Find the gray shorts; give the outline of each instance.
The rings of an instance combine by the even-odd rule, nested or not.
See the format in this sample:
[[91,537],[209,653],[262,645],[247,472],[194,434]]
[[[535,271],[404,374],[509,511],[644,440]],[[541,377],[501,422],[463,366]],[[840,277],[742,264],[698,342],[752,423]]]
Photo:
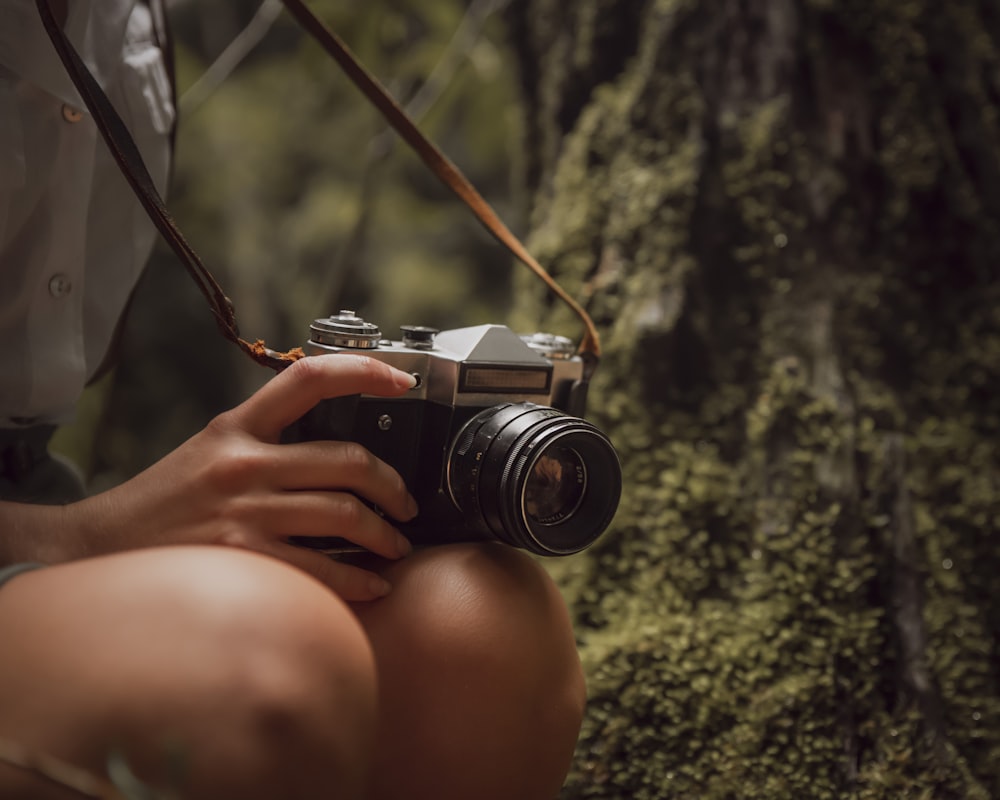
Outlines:
[[44,565],[36,563],[24,562],[2,567],[0,567],[0,589],[6,583],[22,573],[41,568]]

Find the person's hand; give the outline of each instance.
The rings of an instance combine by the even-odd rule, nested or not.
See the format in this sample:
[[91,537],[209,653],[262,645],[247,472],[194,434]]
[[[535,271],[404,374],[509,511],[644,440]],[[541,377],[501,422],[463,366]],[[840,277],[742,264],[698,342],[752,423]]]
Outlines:
[[243,404],[213,419],[208,426],[159,462],[115,489],[66,507],[65,534],[54,551],[57,561],[147,546],[197,543],[235,546],[274,556],[310,573],[347,600],[369,600],[387,593],[389,584],[375,574],[287,542],[289,536],[339,536],[392,560],[410,552],[410,544],[392,525],[358,498],[374,503],[394,520],[408,521],[418,510],[400,475],[357,443],[326,441],[279,445],[280,432],[323,399],[358,393],[386,396],[402,395],[415,384],[412,376],[370,358],[339,354],[303,358],[272,379]]

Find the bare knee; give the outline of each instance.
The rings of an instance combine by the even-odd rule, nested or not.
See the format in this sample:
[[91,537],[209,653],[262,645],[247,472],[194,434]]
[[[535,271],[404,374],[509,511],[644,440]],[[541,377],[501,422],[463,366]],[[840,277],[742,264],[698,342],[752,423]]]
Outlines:
[[18,604],[35,603],[48,617],[48,641],[26,641],[15,664],[5,663],[0,671],[14,682],[32,683],[31,665],[48,663],[69,653],[86,653],[39,707],[39,687],[34,685],[18,716],[33,720],[29,736],[37,747],[101,770],[110,747],[119,747],[142,775],[158,783],[171,782],[186,797],[299,797],[322,791],[344,797],[359,796],[367,775],[376,722],[375,665],[367,638],[348,608],[319,584],[281,564],[259,556],[210,548],[178,548],[129,554],[45,570],[12,583],[4,592],[20,592]]
[[[231,749],[218,757],[200,759],[214,774],[203,782],[219,786],[205,795],[251,797],[360,797],[367,780],[375,734],[377,701],[375,661],[366,635],[349,608],[327,589],[300,573],[272,560],[254,557],[254,564],[239,566],[232,590],[220,605],[216,616],[199,632],[220,666],[205,694],[227,696],[232,712],[219,718],[211,740],[220,751],[227,736]],[[243,769],[252,764],[253,768],[231,787],[235,764]],[[247,778],[252,775],[253,795],[249,793]],[[192,675],[189,683],[197,683],[197,675]],[[232,554],[222,553],[229,562]]]
[[[394,587],[392,595],[358,610],[375,650],[379,674],[381,704],[378,753],[391,752],[409,781],[410,797],[490,797],[554,797],[567,771],[582,718],[586,692],[565,603],[546,573],[528,556],[505,546],[488,544],[429,548],[391,567],[386,575]],[[392,796],[399,793],[382,770],[375,770],[382,779],[375,796]]]

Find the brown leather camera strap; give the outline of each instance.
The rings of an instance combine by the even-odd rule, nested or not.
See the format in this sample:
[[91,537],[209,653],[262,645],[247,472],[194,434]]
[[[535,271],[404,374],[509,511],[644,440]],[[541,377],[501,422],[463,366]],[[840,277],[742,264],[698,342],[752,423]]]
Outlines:
[[[180,259],[206,298],[224,336],[235,343],[256,361],[279,370],[302,354],[298,349],[283,353],[270,350],[260,341],[250,343],[240,337],[231,301],[177,228],[144,164],[128,129],[69,41],[53,14],[49,0],[35,0],[46,29],[59,55],[120,168],[158,230]],[[531,255],[455,165],[423,135],[412,121],[372,74],[360,64],[343,42],[311,13],[302,0],[282,0],[287,9],[306,31],[314,37],[403,139],[415,150],[425,163],[467,206],[492,235],[544,282],[553,293],[576,313],[586,328],[579,352],[586,359],[588,376],[596,366],[600,353],[599,335],[586,310],[559,285]]]

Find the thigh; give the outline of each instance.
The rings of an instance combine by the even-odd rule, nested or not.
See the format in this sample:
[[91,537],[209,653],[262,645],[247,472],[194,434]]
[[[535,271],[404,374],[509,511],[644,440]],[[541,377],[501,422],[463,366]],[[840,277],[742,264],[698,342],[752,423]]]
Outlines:
[[[374,736],[374,666],[366,637],[348,607],[313,579],[272,559],[224,548],[187,547],[140,551],[46,568],[17,576],[0,590],[0,736],[33,751],[49,754],[100,773],[116,748],[158,781],[166,780],[172,763],[181,763],[188,781],[214,787],[217,795],[229,791],[225,771],[262,775],[258,746],[273,742],[276,754],[284,741],[298,745],[277,770],[297,771],[303,782],[327,779],[312,769],[328,750],[332,767],[338,754],[361,764]],[[22,796],[12,787],[25,785],[26,776],[0,764],[0,796]],[[345,734],[330,723],[339,717],[356,729]]]

